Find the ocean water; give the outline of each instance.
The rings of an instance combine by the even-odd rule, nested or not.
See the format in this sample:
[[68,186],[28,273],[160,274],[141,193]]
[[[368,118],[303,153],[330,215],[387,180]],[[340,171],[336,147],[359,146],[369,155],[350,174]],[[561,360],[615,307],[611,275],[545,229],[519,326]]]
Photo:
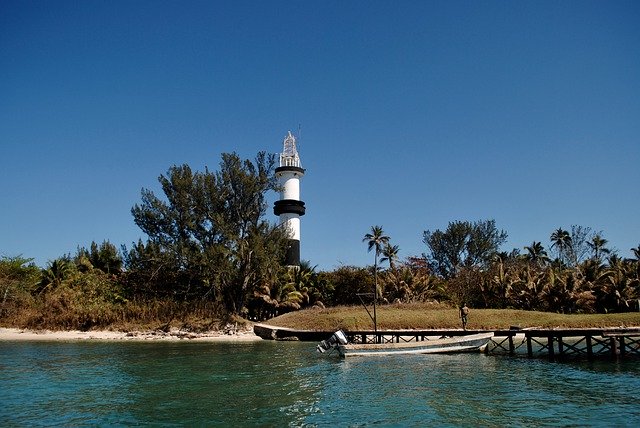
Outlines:
[[356,358],[344,360],[337,357],[317,354],[313,343],[279,342],[264,341],[251,343],[128,342],[0,342],[0,426],[118,426],[141,425],[166,426],[418,426],[640,426],[640,360],[551,362],[546,360],[478,354],[397,356],[392,358]]

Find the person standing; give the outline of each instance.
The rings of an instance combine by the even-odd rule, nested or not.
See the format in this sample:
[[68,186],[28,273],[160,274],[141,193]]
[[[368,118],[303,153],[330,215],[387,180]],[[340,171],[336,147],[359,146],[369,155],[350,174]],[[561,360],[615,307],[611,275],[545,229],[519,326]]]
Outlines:
[[466,327],[468,319],[469,309],[466,304],[467,303],[463,303],[463,304],[460,308],[460,316],[462,323],[463,330],[466,330]]

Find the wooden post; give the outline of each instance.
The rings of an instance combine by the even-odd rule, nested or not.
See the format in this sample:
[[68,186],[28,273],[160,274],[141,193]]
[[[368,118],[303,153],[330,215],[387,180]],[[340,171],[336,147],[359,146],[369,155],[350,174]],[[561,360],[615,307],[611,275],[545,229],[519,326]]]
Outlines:
[[508,338],[509,342],[509,353],[510,355],[514,355],[515,351],[514,343],[513,339],[514,335],[509,334]]
[[527,344],[527,352],[529,357],[533,357],[532,342],[531,336],[527,334],[526,336]]
[[562,336],[558,336],[558,354],[559,358],[562,358],[564,353],[564,348],[563,343]]
[[610,343],[611,353],[613,357],[617,357],[618,355],[617,341],[615,336],[611,336],[610,339]]
[[587,335],[586,338],[587,349],[587,353],[588,359],[592,359],[593,357],[592,341],[592,337],[591,335]]
[[554,346],[553,342],[554,340],[553,336],[548,336],[548,351],[549,359],[550,361],[554,361]]

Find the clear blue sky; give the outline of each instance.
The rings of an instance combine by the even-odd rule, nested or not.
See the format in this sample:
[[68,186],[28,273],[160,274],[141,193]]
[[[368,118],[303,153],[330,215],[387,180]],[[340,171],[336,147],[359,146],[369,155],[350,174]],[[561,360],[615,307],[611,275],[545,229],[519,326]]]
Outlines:
[[[259,151],[280,152],[286,131],[303,127],[299,152],[307,172],[300,189],[308,211],[302,219],[302,258],[329,270],[342,264],[367,265],[374,259],[361,241],[372,225],[381,225],[404,257],[423,253],[422,231],[446,228],[449,221],[492,219],[510,235],[504,251],[540,240],[547,248],[552,230],[577,224],[601,231],[623,258],[640,242],[640,1],[227,1],[1,1],[0,12],[0,255],[33,257],[39,265],[97,240],[129,245],[143,236],[129,214],[143,187],[158,190],[157,177],[174,164],[188,163],[195,169],[217,169],[221,153],[234,151],[251,158]],[[268,218],[278,221],[269,207]]]

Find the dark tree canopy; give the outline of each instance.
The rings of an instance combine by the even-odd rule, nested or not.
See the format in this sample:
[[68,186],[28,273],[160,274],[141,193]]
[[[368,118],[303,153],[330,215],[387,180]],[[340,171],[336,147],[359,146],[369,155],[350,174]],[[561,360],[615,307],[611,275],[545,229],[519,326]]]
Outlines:
[[433,271],[444,278],[453,278],[462,267],[485,267],[489,265],[493,257],[497,253],[499,248],[507,239],[507,233],[502,230],[498,230],[495,225],[495,220],[486,220],[472,223],[467,221],[458,221],[450,222],[447,228],[444,232],[440,230],[431,231],[427,230],[423,234],[423,241],[427,247],[427,253],[424,255]]
[[360,304],[360,300],[357,294],[362,294],[371,293],[369,297],[364,298],[367,303],[371,302],[374,286],[373,278],[369,269],[352,266],[342,266],[329,273],[329,281],[334,285],[334,300],[340,304],[355,305]]
[[254,162],[240,159],[237,154],[223,154],[219,172],[193,172],[188,165],[173,166],[159,180],[166,199],[161,199],[148,189],[142,189],[142,202],[131,209],[135,222],[149,237],[148,242],[135,244],[127,256],[128,268],[138,274],[145,275],[148,282],[157,284],[156,289],[166,294],[184,294],[185,298],[204,297],[220,301],[229,312],[238,313],[243,307],[247,294],[256,287],[275,278],[285,246],[286,232],[263,219],[267,208],[265,197],[266,191],[275,190],[274,156],[260,152]]
[[78,248],[74,261],[82,270],[87,267],[88,262],[89,266],[100,270],[105,273],[112,274],[116,274],[121,273],[123,261],[115,245],[111,244],[108,240],[104,240],[99,246],[96,242],[92,241],[89,249],[83,248],[85,247]]

